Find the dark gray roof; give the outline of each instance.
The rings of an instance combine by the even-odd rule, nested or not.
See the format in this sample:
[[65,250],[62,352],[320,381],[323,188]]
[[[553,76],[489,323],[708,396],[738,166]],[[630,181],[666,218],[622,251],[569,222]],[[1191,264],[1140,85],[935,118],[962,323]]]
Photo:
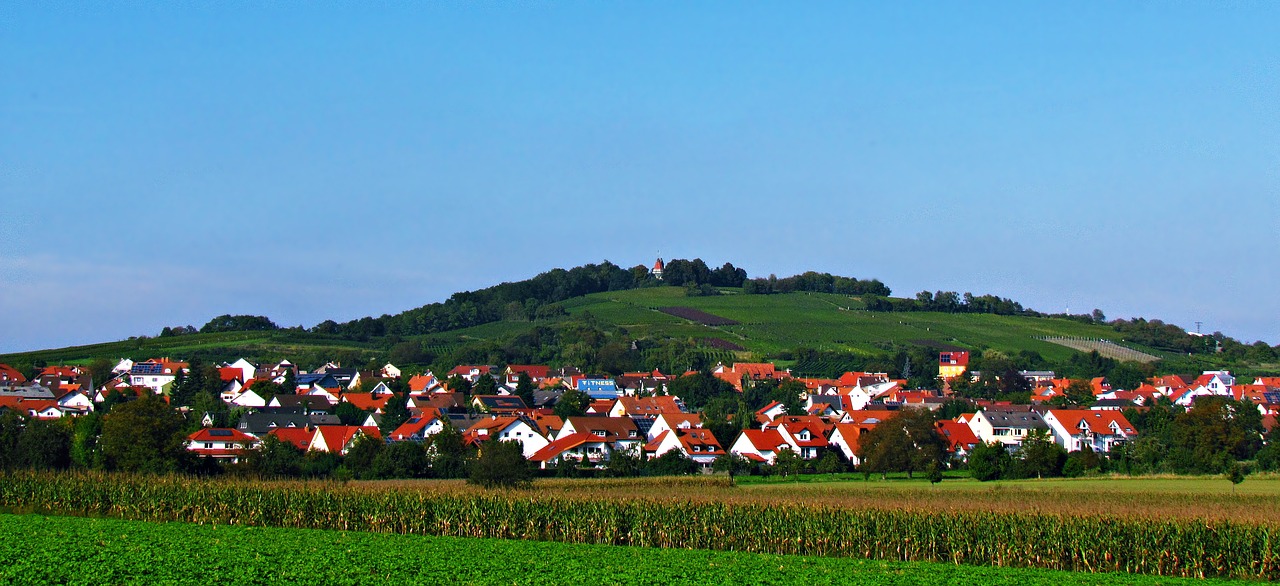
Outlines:
[[36,384],[29,384],[24,386],[4,387],[0,387],[0,397],[20,397],[26,399],[37,399],[52,400],[55,398],[54,393],[50,388]]
[[247,413],[241,417],[237,427],[240,431],[258,436],[262,436],[277,428],[304,428],[312,423],[308,415],[279,413]]
[[479,401],[488,409],[524,409],[528,407],[520,397],[512,396],[482,395],[477,395],[472,398]]
[[1040,414],[1035,411],[990,409],[984,409],[982,412],[985,418],[995,427],[1030,429],[1049,429]]
[[836,395],[809,395],[810,401],[814,404],[826,404],[831,406],[835,409],[838,410],[842,409],[841,397]]
[[540,390],[534,392],[534,406],[539,408],[553,406],[560,398],[564,394],[564,389],[555,389],[553,390]]

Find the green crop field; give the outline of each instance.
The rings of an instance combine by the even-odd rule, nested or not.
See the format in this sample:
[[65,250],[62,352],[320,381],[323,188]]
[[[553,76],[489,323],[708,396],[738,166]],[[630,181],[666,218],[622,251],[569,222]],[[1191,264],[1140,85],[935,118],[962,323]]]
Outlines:
[[961,566],[941,563],[874,561],[697,550],[665,550],[648,548],[332,531],[144,522],[113,519],[0,514],[0,534],[23,538],[0,540],[0,581],[9,584],[212,584],[583,584],[887,584],[958,585],[1119,584],[1152,585],[1244,583],[1111,574],[1085,574],[1046,570]]
[[[890,506],[862,507],[840,499],[851,487],[794,501],[758,492],[740,497],[677,497],[734,490],[723,478],[623,480],[580,484],[587,492],[556,490],[556,482],[525,491],[481,491],[456,483],[345,484],[322,482],[264,482],[84,473],[7,473],[0,475],[0,507],[11,512],[50,512],[154,522],[178,522],[575,543],[901,561],[928,561],[955,564],[1095,572],[1121,572],[1164,576],[1280,579],[1280,543],[1274,537],[1277,525],[1256,519],[1164,518],[1126,512],[1125,500],[1162,499],[1160,494],[1134,494],[1109,501],[1112,507],[1101,513],[1050,512],[1029,492],[1013,496],[1021,505],[994,509],[955,505],[978,500],[956,491],[946,497],[953,506],[931,507],[905,493],[869,499]],[[644,491],[642,496],[616,498],[617,491]],[[1206,497],[1198,506],[1213,507],[1223,497]],[[1188,501],[1175,501],[1163,506],[1186,509]],[[899,496],[911,505],[892,508]],[[1038,500],[1053,502],[1051,493]]]

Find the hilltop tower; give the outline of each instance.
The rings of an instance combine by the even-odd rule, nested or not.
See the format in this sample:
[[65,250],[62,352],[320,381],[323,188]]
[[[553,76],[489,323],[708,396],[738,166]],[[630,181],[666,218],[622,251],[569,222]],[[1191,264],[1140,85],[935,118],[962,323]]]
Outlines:
[[651,274],[658,280],[662,280],[663,276],[664,265],[664,261],[659,257],[654,264],[651,270]]

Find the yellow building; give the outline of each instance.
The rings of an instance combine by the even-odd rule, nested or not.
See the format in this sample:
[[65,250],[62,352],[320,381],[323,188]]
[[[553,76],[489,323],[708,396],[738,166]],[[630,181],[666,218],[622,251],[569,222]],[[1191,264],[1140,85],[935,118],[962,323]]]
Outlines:
[[941,352],[939,358],[939,377],[945,380],[949,380],[965,373],[967,369],[970,354],[966,351],[953,351],[951,352]]

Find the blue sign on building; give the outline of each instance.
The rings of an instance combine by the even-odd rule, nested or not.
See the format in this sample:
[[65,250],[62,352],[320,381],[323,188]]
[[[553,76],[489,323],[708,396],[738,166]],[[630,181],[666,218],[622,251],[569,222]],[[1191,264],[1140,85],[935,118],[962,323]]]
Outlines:
[[584,392],[589,395],[592,399],[615,399],[621,395],[615,381],[611,379],[579,379],[576,386],[577,390]]

